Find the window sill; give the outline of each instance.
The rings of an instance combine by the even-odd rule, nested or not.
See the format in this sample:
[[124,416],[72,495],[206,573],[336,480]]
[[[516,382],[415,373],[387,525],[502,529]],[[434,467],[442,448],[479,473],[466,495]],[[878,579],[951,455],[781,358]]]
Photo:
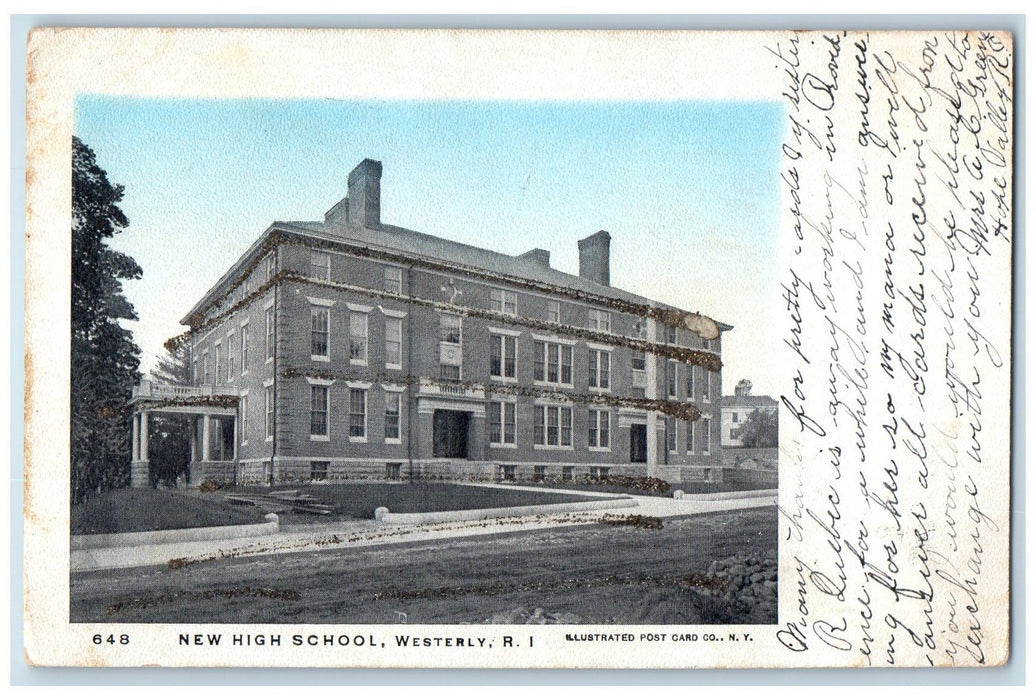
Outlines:
[[367,443],[367,437],[357,437],[349,436],[349,443]]
[[402,365],[400,364],[392,364],[386,363],[385,367],[387,371],[388,370],[402,370]]
[[591,446],[587,448],[590,452],[605,453],[609,453],[612,451],[610,447],[597,447]]
[[392,445],[401,445],[402,443],[401,438],[385,438],[385,444]]
[[562,446],[548,445],[534,444],[533,446],[535,450],[556,451],[572,451],[574,450],[573,446]]
[[604,388],[599,387],[595,387],[589,386],[588,390],[593,393],[597,393],[602,394],[606,393],[610,394],[612,391],[610,387]]
[[362,360],[350,359],[349,364],[352,366],[362,366],[366,367],[368,364],[366,360]]
[[517,449],[516,443],[493,443],[489,443],[489,447],[493,449]]
[[556,387],[573,388],[574,385],[571,383],[565,383],[544,381],[540,380],[534,380],[534,386],[545,387]]
[[314,435],[310,434],[310,440],[316,442],[329,442],[329,436],[325,435]]
[[490,375],[491,380],[494,381],[507,384],[517,384],[518,382],[517,377],[508,377],[502,376]]

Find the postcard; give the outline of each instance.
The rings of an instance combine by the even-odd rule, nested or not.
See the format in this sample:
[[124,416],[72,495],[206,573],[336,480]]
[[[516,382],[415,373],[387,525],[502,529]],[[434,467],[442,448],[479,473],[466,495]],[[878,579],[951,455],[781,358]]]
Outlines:
[[35,29],[28,46],[24,634],[26,659],[40,666],[139,666],[541,668],[979,667],[1005,664],[1009,650],[1014,51],[1010,33],[977,27],[972,31],[547,31],[493,30]]

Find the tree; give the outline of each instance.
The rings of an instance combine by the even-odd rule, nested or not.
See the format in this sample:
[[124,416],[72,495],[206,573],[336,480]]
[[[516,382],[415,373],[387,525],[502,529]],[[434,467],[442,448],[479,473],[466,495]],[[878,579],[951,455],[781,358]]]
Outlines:
[[[179,475],[189,473],[190,455],[190,417],[154,414],[150,422],[149,458],[152,483],[175,484]],[[191,385],[190,346],[186,343],[180,343],[158,360],[158,364],[151,372],[151,379],[158,384],[181,386]]]
[[740,429],[738,436],[743,447],[778,447],[778,411],[763,411],[756,408],[746,419]]
[[128,220],[117,204],[123,198],[123,187],[109,182],[107,175],[97,164],[94,152],[77,138],[73,137],[72,160],[71,350],[70,405],[71,495],[74,504],[91,492],[124,486],[129,480],[131,431],[128,404],[132,387],[139,379],[139,348],[133,343],[131,333],[119,323],[123,320],[136,320],[136,314],[123,293],[122,280],[140,278],[142,271],[138,264],[129,256],[110,248],[107,241],[128,225]]

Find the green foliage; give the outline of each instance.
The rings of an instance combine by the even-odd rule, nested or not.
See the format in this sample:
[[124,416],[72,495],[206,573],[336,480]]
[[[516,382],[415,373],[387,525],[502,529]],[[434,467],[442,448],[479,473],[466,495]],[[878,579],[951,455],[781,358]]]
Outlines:
[[71,495],[73,503],[79,502],[89,493],[118,487],[128,483],[131,435],[128,405],[132,386],[138,381],[139,348],[133,343],[131,333],[120,325],[120,321],[137,319],[134,310],[123,294],[122,280],[139,278],[143,271],[132,258],[109,247],[107,241],[128,225],[128,220],[117,204],[123,197],[123,187],[110,183],[104,170],[97,165],[94,151],[73,136],[72,160],[71,343],[70,407]]
[[743,447],[761,448],[766,447],[778,447],[778,411],[763,411],[756,408],[747,418],[740,428],[739,436]]

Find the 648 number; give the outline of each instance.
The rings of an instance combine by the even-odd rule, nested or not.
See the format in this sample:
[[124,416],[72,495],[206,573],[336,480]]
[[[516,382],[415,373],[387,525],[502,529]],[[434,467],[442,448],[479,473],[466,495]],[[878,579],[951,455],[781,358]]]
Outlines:
[[106,637],[100,634],[95,634],[92,638],[92,640],[95,645],[108,644],[113,645],[117,644],[122,645],[128,645],[130,641],[129,634],[121,634],[116,637],[115,635],[109,635]]

